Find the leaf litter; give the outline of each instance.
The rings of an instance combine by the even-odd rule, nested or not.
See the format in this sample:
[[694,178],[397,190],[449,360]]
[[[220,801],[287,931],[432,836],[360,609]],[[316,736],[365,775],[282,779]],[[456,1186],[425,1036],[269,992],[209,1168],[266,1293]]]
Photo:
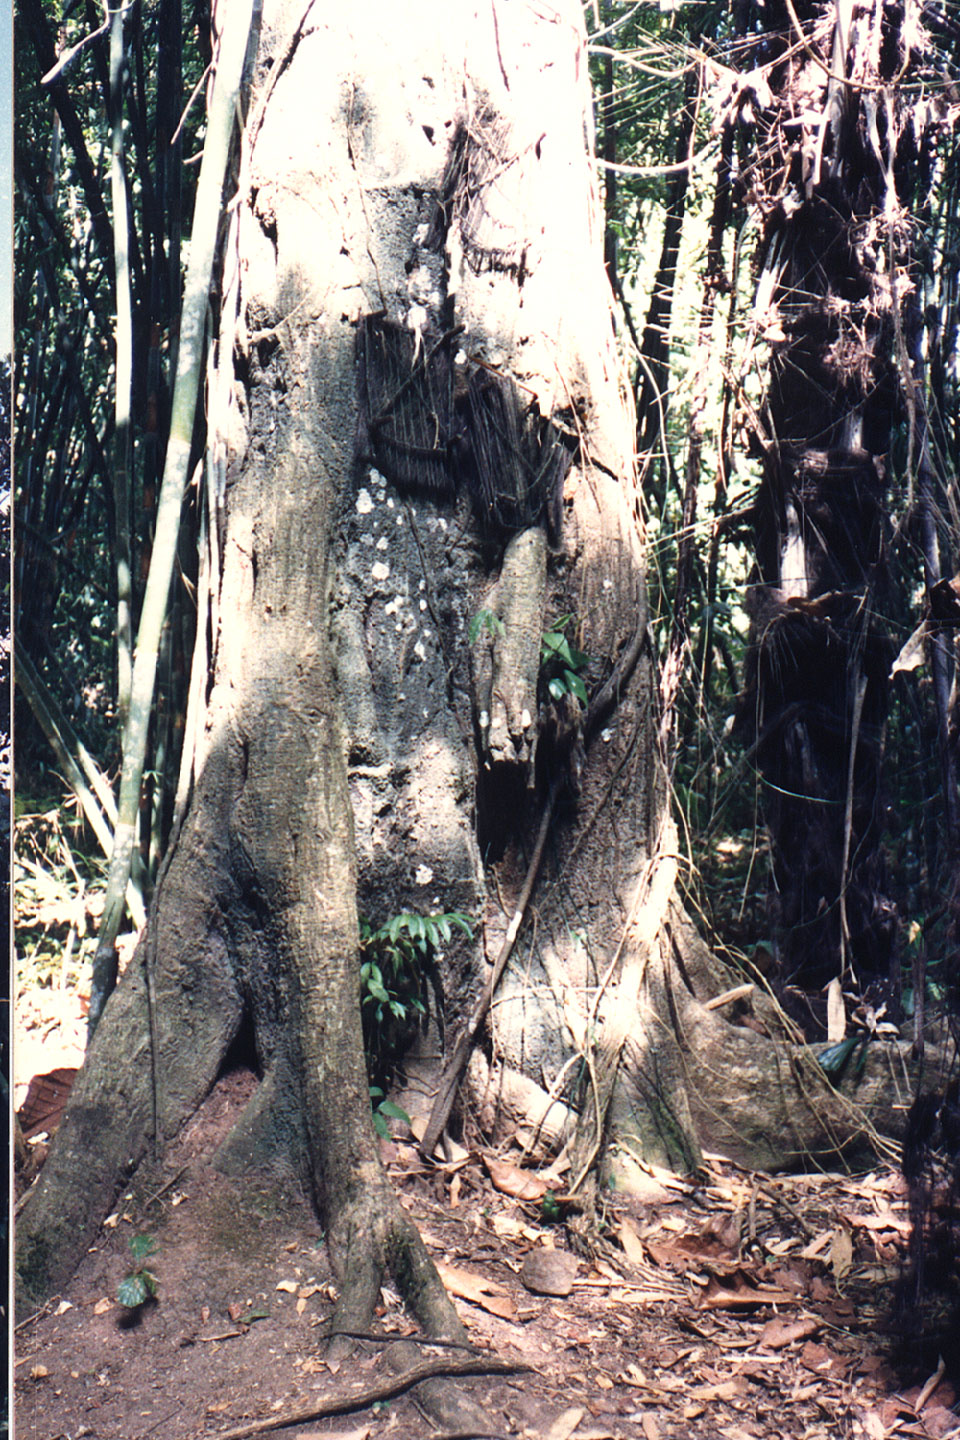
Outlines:
[[[456,1165],[428,1169],[400,1138],[383,1145],[388,1168],[444,1277],[478,1357],[529,1367],[515,1374],[460,1379],[490,1415],[490,1435],[572,1440],[678,1440],[708,1435],[730,1440],[830,1440],[837,1435],[944,1439],[960,1433],[954,1388],[942,1369],[927,1376],[898,1376],[887,1331],[910,1229],[905,1186],[898,1172],[878,1169],[862,1177],[834,1174],[775,1176],[746,1173],[716,1155],[708,1158],[699,1185],[655,1171],[646,1197],[608,1196],[604,1253],[590,1261],[569,1251],[563,1224],[543,1222],[543,1197],[563,1190],[555,1172],[525,1168],[518,1153],[458,1151]],[[18,1316],[15,1365],[17,1435],[28,1440],[88,1436],[103,1440],[215,1440],[232,1432],[255,1434],[258,1419],[281,1435],[353,1438],[381,1434],[418,1440],[435,1433],[409,1393],[362,1404],[385,1381],[384,1352],[391,1342],[415,1332],[392,1291],[384,1290],[373,1330],[334,1375],[324,1360],[325,1336],[337,1293],[318,1225],[289,1175],[235,1180],[210,1169],[208,1161],[257,1083],[242,1071],[225,1076],[161,1163],[142,1165],[71,1285],[36,1316]],[[157,1298],[133,1324],[114,1300],[135,1232],[157,1237]],[[275,1429],[312,1405],[336,1405],[343,1413]],[[423,1347],[425,1362],[457,1364],[442,1349]]]

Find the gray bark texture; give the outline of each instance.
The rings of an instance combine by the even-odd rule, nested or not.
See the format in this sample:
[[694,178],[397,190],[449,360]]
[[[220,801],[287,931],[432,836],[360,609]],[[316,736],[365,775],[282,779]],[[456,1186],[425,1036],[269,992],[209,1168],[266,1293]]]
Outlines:
[[[590,99],[579,4],[375,3],[338,9],[266,0],[225,257],[220,334],[211,378],[205,633],[194,669],[192,794],[137,956],[109,1004],[19,1233],[21,1284],[37,1297],[68,1276],[151,1133],[151,1053],[145,975],[155,988],[157,1115],[161,1137],[172,1135],[202,1100],[242,1023],[252,1027],[262,1084],[219,1159],[230,1168],[290,1157],[323,1214],[343,1287],[339,1328],[362,1329],[386,1266],[432,1334],[460,1333],[416,1234],[383,1178],[372,1133],[357,1000],[358,910],[375,925],[401,910],[470,912],[479,925],[441,957],[449,1033],[455,1036],[511,926],[518,937],[462,1093],[470,1123],[556,1149],[564,1140],[584,1177],[604,1155],[623,1177],[638,1158],[694,1168],[703,1145],[767,1167],[840,1150],[863,1138],[865,1125],[786,1041],[771,1006],[755,1001],[752,1030],[703,1004],[731,982],[686,923],[675,896],[678,860],[656,748],[654,660],[646,635],[643,536],[633,457],[634,422],[620,379],[589,141]],[[537,676],[536,628],[565,618],[591,695],[613,678],[611,706],[593,735],[578,735],[577,705],[552,703]],[[546,793],[563,782],[541,871],[522,925],[515,918]],[[469,643],[470,619],[485,607],[502,618],[502,631]],[[878,1106],[890,1092],[872,1061],[860,1089]],[[508,436],[499,470],[476,457]],[[512,469],[530,481],[532,500],[504,473]],[[429,1078],[431,1056],[429,1036],[418,1063]]]

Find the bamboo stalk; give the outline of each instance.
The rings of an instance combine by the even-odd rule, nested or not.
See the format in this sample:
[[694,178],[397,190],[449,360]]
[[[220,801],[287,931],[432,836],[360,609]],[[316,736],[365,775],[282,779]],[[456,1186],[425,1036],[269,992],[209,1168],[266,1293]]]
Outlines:
[[182,312],[179,350],[170,428],[150,566],[142,606],[133,671],[130,709],[124,736],[119,809],[104,909],[92,976],[88,1036],[92,1037],[117,978],[116,941],[135,843],[140,793],[162,631],[174,567],[201,370],[209,288],[212,277],[223,189],[252,14],[252,0],[238,0],[236,12],[222,28],[196,202]]

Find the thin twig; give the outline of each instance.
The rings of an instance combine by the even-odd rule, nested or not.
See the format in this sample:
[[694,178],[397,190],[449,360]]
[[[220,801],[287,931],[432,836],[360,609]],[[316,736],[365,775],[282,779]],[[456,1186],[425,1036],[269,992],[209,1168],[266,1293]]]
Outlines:
[[37,1322],[47,1314],[51,1309],[53,1305],[59,1301],[61,1297],[58,1294],[53,1296],[41,1307],[14,1327],[14,1333],[19,1333],[28,1326]]

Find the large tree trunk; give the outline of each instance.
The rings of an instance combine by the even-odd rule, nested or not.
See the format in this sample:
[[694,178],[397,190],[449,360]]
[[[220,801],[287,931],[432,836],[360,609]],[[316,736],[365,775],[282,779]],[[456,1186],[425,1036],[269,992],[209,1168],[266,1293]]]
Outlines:
[[[194,735],[192,799],[156,893],[145,943],[107,1008],[38,1187],[20,1220],[20,1277],[36,1295],[63,1281],[150,1135],[152,1070],[160,1138],[171,1135],[204,1097],[235,1035],[252,1031],[262,1083],[219,1158],[228,1167],[292,1156],[326,1220],[335,1265],[345,1277],[340,1328],[362,1328],[385,1264],[433,1333],[455,1334],[457,1322],[380,1169],[371,1126],[357,1005],[357,908],[376,925],[401,909],[469,911],[482,923],[442,959],[450,1027],[457,1028],[508,931],[517,941],[466,1091],[489,1132],[523,1125],[555,1144],[569,1139],[577,1183],[606,1155],[695,1166],[701,1140],[768,1167],[860,1141],[865,1124],[781,1038],[772,1009],[755,999],[762,1035],[702,1005],[729,982],[687,925],[674,897],[677,858],[656,745],[655,680],[645,605],[643,540],[634,485],[633,418],[619,380],[595,191],[584,142],[590,104],[579,5],[546,12],[536,6],[397,5],[393,0],[346,13],[266,4],[225,273],[218,369],[210,393],[208,624],[196,664],[188,735]],[[612,681],[602,720],[583,736],[576,699],[551,700],[540,673],[540,632],[566,615],[568,638],[591,659],[582,674],[593,697]],[[518,906],[548,795],[555,809],[531,913]],[[880,1062],[860,1082],[862,1097],[888,1106]],[[484,608],[500,619],[471,646],[470,619]],[[154,989],[155,1045],[151,1048],[146,976]]]

